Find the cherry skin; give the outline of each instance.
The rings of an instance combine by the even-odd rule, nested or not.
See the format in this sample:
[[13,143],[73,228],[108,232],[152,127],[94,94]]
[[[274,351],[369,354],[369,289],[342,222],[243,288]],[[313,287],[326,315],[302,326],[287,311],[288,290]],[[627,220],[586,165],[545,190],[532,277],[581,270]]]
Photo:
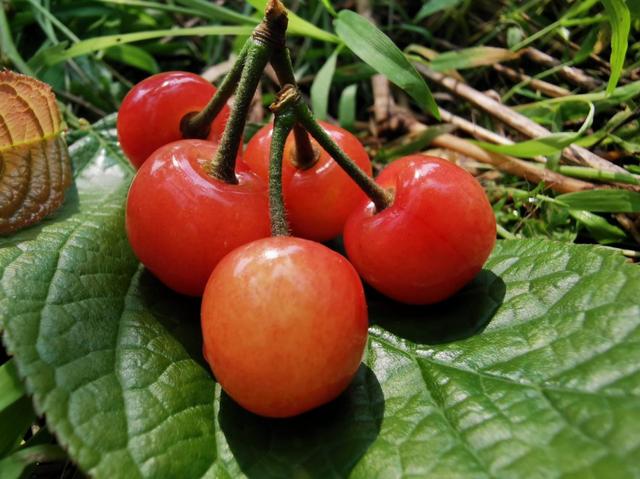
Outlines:
[[[287,138],[283,159],[283,193],[292,232],[297,236],[318,241],[326,241],[339,235],[349,214],[366,196],[334,160],[311,138],[312,144],[319,155],[317,162],[308,169],[297,168],[294,136],[292,132]],[[269,157],[273,125],[269,124],[255,134],[248,144],[243,159],[251,169],[263,178],[268,179]],[[366,151],[356,137],[342,128],[321,122],[323,127],[352,160],[356,162],[368,175],[372,175],[372,167]]]
[[379,175],[376,182],[395,193],[392,205],[377,213],[372,202],[364,201],[350,216],[345,227],[344,240],[347,255],[365,281],[388,297],[410,304],[429,304],[441,301],[451,296],[477,275],[494,247],[496,235],[496,222],[491,206],[482,188],[472,175],[454,164],[442,159],[420,155],[411,155],[395,161]]
[[208,281],[203,298],[201,316],[205,356],[222,388],[238,403],[251,412],[268,417],[288,417],[297,415],[331,401],[346,389],[359,367],[367,340],[367,309],[362,285],[357,273],[345,258],[321,244],[299,238],[274,237],[256,241],[237,248],[220,261]]
[[202,294],[209,276],[216,265],[228,252],[241,245],[270,235],[267,184],[240,164],[236,174],[239,184],[231,185],[215,179],[203,170],[203,163],[214,157],[218,145],[202,140],[182,140],[164,146],[154,152],[136,174],[129,191],[126,210],[126,229],[129,241],[138,259],[166,285],[183,294],[198,296]]
[[[187,114],[201,110],[215,94],[216,88],[200,76],[186,72],[174,71],[157,74],[147,78],[134,86],[124,98],[118,114],[117,125],[118,137],[123,151],[135,167],[139,168],[156,149],[164,145],[183,138],[180,128],[181,119]],[[218,143],[229,117],[229,108],[225,106],[223,110],[212,123],[208,139]]]

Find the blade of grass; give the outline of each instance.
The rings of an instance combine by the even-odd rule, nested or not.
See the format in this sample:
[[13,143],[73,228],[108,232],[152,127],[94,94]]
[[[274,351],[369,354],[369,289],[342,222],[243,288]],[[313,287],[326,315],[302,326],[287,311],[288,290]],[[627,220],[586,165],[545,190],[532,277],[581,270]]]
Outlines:
[[568,212],[575,220],[586,228],[591,236],[602,244],[607,244],[619,242],[626,238],[626,233],[621,229],[611,224],[604,218],[598,215],[582,210],[577,210],[569,209]]
[[18,52],[13,41],[13,37],[4,11],[4,7],[2,2],[0,2],[0,52],[4,53],[21,73],[33,76],[33,72]]
[[606,190],[597,190],[568,193],[557,196],[556,200],[561,202],[572,209],[576,209],[593,212],[610,213],[635,213],[640,212],[640,193],[625,190],[615,189],[608,189]]
[[[98,0],[99,2],[107,4],[116,5],[138,7],[145,9],[149,9],[184,14],[197,17],[203,14],[202,10],[187,8],[171,4],[160,3],[152,1],[138,0]],[[255,19],[253,23],[258,23]]]
[[598,170],[593,168],[576,166],[569,166],[561,165],[557,167],[557,171],[562,174],[570,177],[593,180],[624,183],[629,184],[640,185],[640,180],[636,177],[632,175],[618,172],[613,172]]
[[46,444],[21,449],[9,456],[0,460],[0,471],[2,471],[2,479],[18,479],[22,477],[28,466],[34,463],[60,461],[66,459],[66,453],[60,446]]
[[24,386],[18,375],[14,360],[9,360],[0,367],[0,411],[4,410],[8,406],[16,401],[25,394]]
[[461,0],[428,0],[421,8],[418,12],[415,19],[416,23],[421,21],[431,15],[438,12],[456,7],[463,1]]
[[353,84],[346,87],[341,94],[339,102],[339,112],[338,117],[340,126],[348,130],[352,130],[355,124],[356,116],[356,110],[357,84]]
[[245,26],[200,26],[202,27],[180,28],[139,32],[90,38],[79,42],[64,50],[60,50],[53,48],[44,55],[45,64],[50,66],[75,57],[106,49],[112,46],[158,38],[166,37],[189,36],[218,35],[247,35],[251,33],[253,27]]
[[350,50],[366,63],[384,75],[392,82],[402,88],[417,102],[419,106],[432,114],[439,120],[439,111],[431,92],[421,75],[419,75],[415,68],[387,35],[382,32],[368,20],[355,12],[348,10],[341,10],[334,24],[338,35],[344,42]]
[[580,129],[576,133],[561,132],[534,139],[508,145],[496,145],[484,142],[475,142],[476,144],[489,151],[502,154],[524,158],[533,158],[537,156],[545,156],[560,152],[566,147],[578,140],[582,135],[592,124],[595,111],[594,103],[589,103],[589,112]]
[[611,72],[607,88],[607,94],[613,93],[621,75],[624,65],[628,44],[631,22],[629,9],[624,0],[601,0],[607,13],[611,27],[612,38],[611,39],[611,54],[610,58]]
[[323,5],[328,12],[334,17],[338,16],[337,15],[337,13],[330,0],[321,0]]
[[219,5],[215,2],[211,2],[204,0],[176,0],[177,3],[200,12],[201,16],[211,19],[225,22],[249,25],[254,25],[258,23],[258,20],[248,16],[239,13]]
[[520,56],[518,53],[506,49],[493,47],[473,47],[465,49],[438,54],[430,63],[431,67],[437,71],[443,71],[459,69],[473,68],[516,59]]
[[327,117],[327,113],[330,89],[332,80],[335,70],[337,58],[339,54],[340,45],[330,56],[318,72],[311,86],[310,93],[313,112],[318,120],[325,120]]
[[158,73],[160,69],[154,57],[145,50],[131,45],[121,44],[110,47],[105,50],[105,57],[118,61],[142,70],[152,74]]

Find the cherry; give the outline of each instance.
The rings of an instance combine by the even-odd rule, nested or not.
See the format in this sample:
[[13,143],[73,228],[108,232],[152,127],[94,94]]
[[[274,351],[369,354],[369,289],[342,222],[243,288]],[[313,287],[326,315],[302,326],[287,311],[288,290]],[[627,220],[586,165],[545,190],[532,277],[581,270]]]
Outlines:
[[129,241],[138,259],[164,283],[180,293],[196,296],[202,294],[208,278],[218,261],[236,247],[270,234],[267,188],[266,183],[239,163],[237,173],[238,184],[228,184],[214,178],[204,171],[203,164],[215,156],[217,145],[203,140],[182,140],[164,146],[154,152],[139,170],[133,181],[128,195],[126,213],[126,228]]
[[360,365],[367,339],[367,311],[362,285],[357,273],[345,258],[321,244],[298,238],[280,236],[255,241],[238,248],[222,259],[211,275],[203,296],[201,315],[205,356],[222,388],[239,404],[250,411],[267,417],[287,417],[299,414],[333,400],[347,387]]
[[[135,167],[139,168],[156,149],[171,142],[184,139],[179,126],[185,114],[201,110],[215,94],[216,88],[200,76],[186,72],[174,71],[157,74],[143,80],[132,88],[125,97],[119,111],[117,123],[118,137],[123,151]],[[208,138],[217,142],[221,137],[229,116],[229,108],[225,106],[221,113],[213,121]]]
[[[317,241],[326,241],[339,235],[349,214],[366,196],[341,168],[312,138],[312,144],[318,156],[317,161],[310,167],[306,169],[299,168],[296,159],[296,147],[293,132],[287,138],[283,160],[283,192],[289,220],[294,235]],[[244,156],[244,160],[250,168],[263,178],[268,179],[269,157],[273,125],[269,124],[255,134],[248,144]],[[321,121],[323,127],[346,153],[353,160],[371,177],[372,169],[367,153],[355,136],[341,128]]]
[[345,225],[344,244],[349,258],[364,279],[372,286],[387,296],[399,301],[414,304],[431,304],[445,299],[460,289],[478,273],[495,245],[496,225],[492,209],[480,184],[467,172],[446,160],[419,155],[411,155],[398,160],[386,168],[377,179],[378,184],[396,193],[392,205],[377,213],[371,202],[363,202],[352,214]]

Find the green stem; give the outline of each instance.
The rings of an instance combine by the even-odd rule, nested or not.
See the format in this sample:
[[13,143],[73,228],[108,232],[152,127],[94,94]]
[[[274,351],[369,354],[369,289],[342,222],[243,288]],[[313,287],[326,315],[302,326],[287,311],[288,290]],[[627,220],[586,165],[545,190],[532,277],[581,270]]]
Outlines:
[[377,211],[381,211],[390,206],[393,200],[392,195],[377,183],[369,176],[354,162],[349,158],[315,119],[311,111],[298,94],[295,99],[294,103],[294,107],[297,119],[318,143],[343,169],[351,178],[367,195],[372,200],[376,207]]
[[237,184],[235,173],[235,163],[250,105],[262,73],[271,55],[271,48],[267,45],[251,39],[247,54],[246,61],[241,74],[233,107],[231,111],[230,117],[221,140],[216,156],[208,166],[208,172],[213,176],[230,184]]
[[[313,166],[319,160],[319,152],[313,148],[308,134],[300,124],[294,125],[294,133],[296,149],[296,166],[301,169],[307,169]],[[274,51],[271,60],[271,64],[275,71],[281,86],[288,85],[296,86],[296,82],[289,49],[284,48]]]
[[215,157],[207,166],[208,173],[214,177],[229,184],[237,184],[237,179],[235,175],[235,163],[250,105],[265,67],[269,62],[273,52],[285,48],[284,42],[286,34],[287,22],[286,10],[280,0],[269,0],[266,6],[264,19],[254,30],[247,49],[245,62],[239,79],[234,104]]
[[290,52],[288,48],[284,48],[273,53],[271,60],[271,64],[282,86],[287,84],[296,85],[296,83]]
[[252,40],[250,38],[244,45],[239,55],[232,68],[225,77],[215,94],[204,108],[199,112],[193,112],[188,114],[182,119],[181,126],[181,131],[184,138],[196,138],[205,139],[209,134],[212,122],[215,118],[222,110],[238,84],[240,78],[245,64],[248,51]]
[[270,153],[269,182],[269,201],[272,236],[288,236],[290,231],[286,215],[286,208],[284,202],[282,190],[282,168],[284,149],[287,138],[296,121],[295,113],[290,109],[283,109],[275,112],[274,125],[271,142]]

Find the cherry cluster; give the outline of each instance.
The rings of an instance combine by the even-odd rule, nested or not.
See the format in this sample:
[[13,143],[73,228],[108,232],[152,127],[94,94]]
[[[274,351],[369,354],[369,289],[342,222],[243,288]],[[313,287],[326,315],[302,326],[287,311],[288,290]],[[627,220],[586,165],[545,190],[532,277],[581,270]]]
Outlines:
[[[470,174],[446,160],[419,155],[406,156],[390,164],[374,181],[368,153],[354,135],[334,125],[316,122],[295,88],[286,49],[274,48],[273,41],[283,41],[282,12],[275,1],[265,18],[239,56],[238,61],[218,90],[200,77],[183,71],[157,74],[136,85],[125,98],[118,116],[118,134],[122,150],[138,170],[129,191],[126,210],[126,232],[137,258],[166,285],[183,295],[202,296],[201,319],[205,357],[224,390],[245,409],[269,417],[285,417],[299,414],[334,399],[347,387],[360,365],[367,339],[367,307],[360,277],[384,295],[409,304],[432,304],[453,295],[479,272],[494,246],[496,227],[493,212],[481,186]],[[242,150],[242,135],[249,103],[266,62],[271,62],[283,84],[287,83],[273,106],[275,122],[261,129]],[[343,234],[348,259],[321,243]],[[225,103],[233,90],[237,93],[232,110]]]

